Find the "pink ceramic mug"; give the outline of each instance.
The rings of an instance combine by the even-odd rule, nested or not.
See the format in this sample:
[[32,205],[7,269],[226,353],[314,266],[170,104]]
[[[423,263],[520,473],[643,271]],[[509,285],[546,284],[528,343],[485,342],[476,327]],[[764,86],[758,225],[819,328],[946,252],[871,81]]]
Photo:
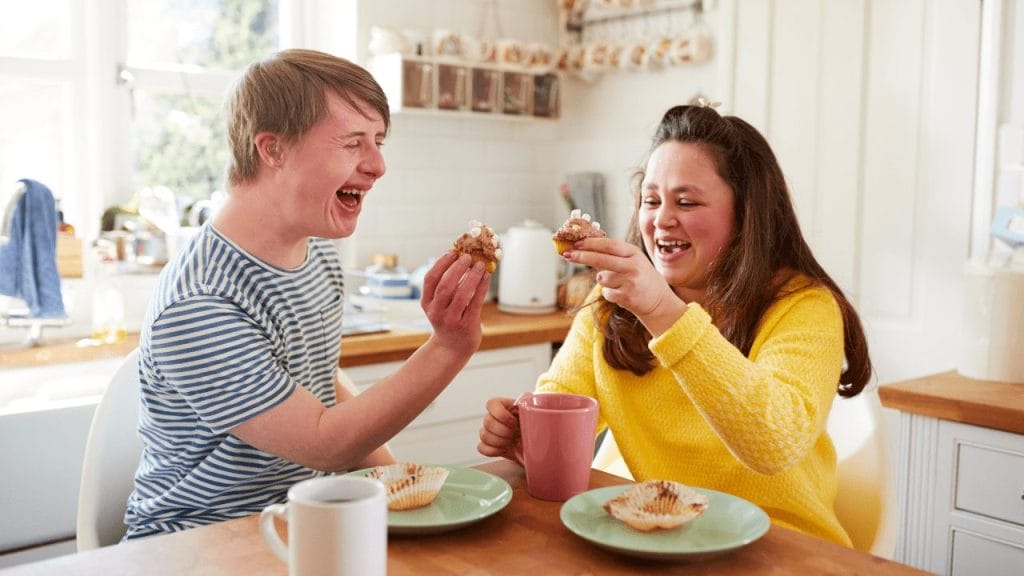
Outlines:
[[516,403],[520,425],[521,441],[515,448],[516,455],[526,469],[527,489],[531,496],[542,500],[562,501],[587,490],[593,457],[598,408],[597,400],[586,396],[560,393],[526,394]]

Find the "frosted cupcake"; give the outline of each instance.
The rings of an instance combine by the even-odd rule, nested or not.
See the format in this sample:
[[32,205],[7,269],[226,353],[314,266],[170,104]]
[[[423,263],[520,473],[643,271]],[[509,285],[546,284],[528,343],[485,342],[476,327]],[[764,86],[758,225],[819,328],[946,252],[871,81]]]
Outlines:
[[387,491],[388,505],[389,510],[410,510],[426,506],[433,502],[440,491],[449,472],[446,468],[426,466],[414,463],[398,463],[390,465],[374,467],[367,476],[376,479],[384,483]]
[[593,222],[591,216],[583,213],[578,208],[571,211],[570,216],[552,236],[556,251],[560,255],[567,251],[571,250],[576,242],[587,238],[598,237],[605,237],[606,233],[601,229],[599,222]]
[[708,497],[685,485],[667,480],[648,480],[634,485],[615,498],[604,504],[604,509],[612,516],[637,530],[645,532],[675,528],[700,517],[708,507]]
[[486,265],[487,271],[492,273],[496,270],[498,262],[502,256],[499,239],[489,227],[478,221],[472,220],[470,224],[470,230],[455,240],[453,248],[458,254],[468,254],[476,261],[481,261]]

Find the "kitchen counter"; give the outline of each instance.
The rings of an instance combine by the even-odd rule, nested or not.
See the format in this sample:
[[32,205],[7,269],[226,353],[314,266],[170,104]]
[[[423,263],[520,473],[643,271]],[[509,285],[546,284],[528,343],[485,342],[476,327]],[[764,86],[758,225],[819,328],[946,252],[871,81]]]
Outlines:
[[882,404],[899,411],[897,509],[899,516],[895,560],[938,574],[1018,575],[1024,563],[1024,509],[1022,505],[1020,478],[1024,476],[1024,384],[977,380],[949,371],[879,387]]
[[[494,303],[486,303],[482,314],[483,338],[480,349],[484,350],[548,342],[562,342],[573,318],[563,311],[537,315],[514,315],[501,312]],[[94,346],[81,344],[79,340],[63,340],[32,348],[0,350],[0,368],[47,365],[121,357],[127,355],[138,343],[139,334],[133,332],[124,342]],[[359,366],[406,359],[430,337],[427,331],[397,328],[388,332],[343,337],[340,366],[344,367]]]
[[900,411],[1020,434],[1024,434],[1024,383],[1011,383],[976,380],[961,375],[954,370],[878,387],[882,405]]
[[[557,343],[564,340],[572,321],[572,316],[562,310],[538,315],[515,315],[501,312],[494,303],[486,303],[482,312],[483,336],[479,350],[486,350],[548,342]],[[384,333],[343,337],[342,342],[342,352],[340,364],[343,368],[384,362],[405,360],[430,337],[428,332],[398,328]]]

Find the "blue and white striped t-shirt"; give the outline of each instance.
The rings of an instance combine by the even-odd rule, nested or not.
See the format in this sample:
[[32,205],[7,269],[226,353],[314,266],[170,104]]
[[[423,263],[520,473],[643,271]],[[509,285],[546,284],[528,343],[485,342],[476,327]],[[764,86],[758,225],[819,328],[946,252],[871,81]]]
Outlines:
[[207,224],[163,271],[148,312],[140,342],[141,409],[139,427],[144,450],[126,512],[127,539],[175,531],[259,512],[265,505],[285,501],[287,489],[298,481],[323,474],[254,448],[228,433],[231,428],[281,403],[299,386],[306,387],[328,407],[336,403],[332,379],[339,359],[343,290],[342,273],[337,251],[328,240],[313,238],[308,243],[306,263],[291,271],[275,267],[254,258]]

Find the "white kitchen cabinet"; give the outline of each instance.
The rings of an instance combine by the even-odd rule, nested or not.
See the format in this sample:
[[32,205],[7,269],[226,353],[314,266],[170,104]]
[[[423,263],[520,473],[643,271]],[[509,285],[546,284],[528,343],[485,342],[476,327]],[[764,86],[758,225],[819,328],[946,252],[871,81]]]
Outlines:
[[955,576],[1018,576],[1024,573],[1024,435],[911,413],[904,411],[901,415],[901,463],[898,497],[900,504],[902,530],[897,543],[896,560],[937,573]]
[[[480,351],[476,353],[451,384],[412,422],[388,443],[398,459],[434,464],[473,465],[487,460],[476,449],[486,401],[495,396],[516,397],[523,392],[532,391],[538,377],[551,363],[551,344],[545,343]],[[401,362],[385,363],[345,368],[345,372],[361,392],[399,368]]]

